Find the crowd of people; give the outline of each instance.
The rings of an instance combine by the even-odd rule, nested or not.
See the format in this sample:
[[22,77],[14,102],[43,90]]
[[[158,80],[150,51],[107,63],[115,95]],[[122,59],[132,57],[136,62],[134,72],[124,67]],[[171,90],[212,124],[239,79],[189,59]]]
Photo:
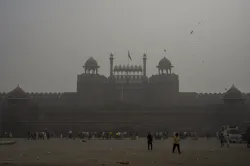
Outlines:
[[[139,137],[137,132],[85,132],[78,132],[78,134],[73,134],[72,130],[69,130],[67,134],[60,133],[60,138],[76,139],[75,138],[74,136],[78,137],[83,140],[86,139],[90,139],[88,140],[95,139],[100,139],[104,140],[119,139],[129,138],[133,140],[135,140]],[[180,139],[184,139],[188,137],[190,137],[194,140],[198,140],[196,133],[197,132],[193,132],[187,133],[188,132],[184,132],[182,133],[173,133],[173,147],[172,152],[174,153],[176,149],[177,149],[179,153],[181,153],[180,148]],[[46,131],[36,132],[28,132],[28,140],[48,140],[52,137],[57,137],[55,133],[54,132],[50,132]],[[149,132],[147,136],[147,141],[148,149],[149,151],[153,150],[153,140],[160,139],[167,139],[168,137],[168,132],[156,132],[152,134]],[[225,131],[221,131],[216,133],[216,135],[222,147],[226,146],[229,147],[230,143],[230,139],[229,134],[224,132]],[[9,133],[5,132],[5,137],[8,138],[6,137],[12,138],[12,134],[10,131]]]
[[48,140],[52,137],[50,136],[55,136],[54,132],[51,133],[47,131],[43,131],[39,132],[28,132],[28,140]]
[[13,137],[12,132],[5,132],[4,135],[5,138],[12,138]]
[[138,135],[138,133],[130,132],[131,133],[125,132],[79,132],[78,135],[79,138],[84,139],[86,138],[91,139],[101,139],[105,140],[116,139],[122,139],[131,137],[129,138],[133,139],[137,139],[136,138]]
[[[81,131],[83,132],[78,132],[78,134],[74,134],[72,130],[69,130],[68,133],[64,133],[64,135],[62,131],[59,135],[60,138],[74,139],[77,137],[83,140],[86,139],[90,139],[88,140],[95,139],[100,139],[104,140],[119,139],[130,138],[131,140],[135,140],[139,138],[138,132],[87,132]],[[196,133],[197,132],[193,132],[187,133],[188,132],[184,132],[180,133],[173,133],[173,152],[174,154],[176,148],[180,154],[180,139],[184,139],[188,137],[190,137],[194,140],[198,140]],[[46,129],[45,131],[37,132],[28,132],[28,140],[48,140],[52,137],[59,137],[53,132],[48,132]],[[168,132],[155,132],[153,135],[149,132],[147,136],[148,150],[152,150],[153,148],[153,140],[162,139],[167,139],[168,137]],[[225,133],[221,131],[222,132],[216,133],[217,137],[220,141],[221,145],[221,147],[225,147],[225,143],[229,148],[230,142],[229,134],[225,134]],[[6,137],[12,138],[12,134],[10,131],[9,133],[5,132],[5,137],[8,138]]]
[[[61,138],[74,139],[78,137],[78,138],[83,139],[87,139],[91,140],[92,139],[101,139],[105,140],[118,139],[130,138],[133,140],[137,139],[138,137],[138,133],[134,132],[129,132],[131,133],[125,132],[83,132],[73,133],[72,129],[67,132],[69,133],[62,132],[55,134],[55,132],[49,132],[46,130],[47,131],[35,132],[28,132],[27,138],[29,139],[27,140],[48,140],[52,137],[56,138],[60,137]],[[12,133],[11,136],[12,138]],[[7,137],[6,135],[5,137]]]
[[[55,138],[64,138],[73,139],[77,138],[84,139],[100,139],[104,140],[117,139],[125,139],[129,138],[132,140],[137,140],[139,137],[139,133],[137,132],[92,132],[84,131],[76,133],[75,132],[74,134],[72,130],[68,130],[68,132],[59,132],[61,133],[50,132],[47,130],[46,130],[38,132],[39,131],[29,131],[27,135],[28,140],[48,140],[52,137]],[[168,137],[168,132],[155,132],[152,136],[152,137],[157,140],[163,139],[167,139]],[[194,139],[196,139],[196,134],[195,132],[191,132],[191,136],[190,133],[188,136],[187,132],[184,132],[180,134],[180,136],[182,139],[187,137],[190,136]],[[4,137],[7,138],[12,138],[13,136],[11,132],[7,133],[8,132],[5,132]]]

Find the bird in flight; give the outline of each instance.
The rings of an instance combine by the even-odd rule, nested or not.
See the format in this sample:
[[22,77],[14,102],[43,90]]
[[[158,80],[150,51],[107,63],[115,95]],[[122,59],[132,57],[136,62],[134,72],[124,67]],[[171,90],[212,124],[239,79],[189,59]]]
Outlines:
[[193,34],[194,31],[193,30],[189,33],[192,34]]
[[164,52],[166,52],[166,49],[164,49]]

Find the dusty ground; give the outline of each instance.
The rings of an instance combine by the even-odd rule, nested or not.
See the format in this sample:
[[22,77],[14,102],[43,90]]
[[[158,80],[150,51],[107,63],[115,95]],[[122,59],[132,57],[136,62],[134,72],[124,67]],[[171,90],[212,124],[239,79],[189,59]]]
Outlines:
[[235,144],[228,148],[220,148],[219,142],[214,139],[209,140],[201,139],[197,141],[189,140],[185,140],[181,141],[181,149],[183,153],[181,155],[171,153],[172,143],[172,139],[157,141],[155,141],[153,151],[147,151],[146,140],[142,138],[135,141],[131,140],[92,140],[85,143],[79,141],[79,139],[73,140],[68,140],[54,139],[47,141],[37,140],[39,141],[30,141],[23,139],[18,139],[16,145],[0,146],[0,165],[12,164],[23,165],[65,165],[69,166],[78,165],[85,166],[92,165],[90,166],[107,165],[105,166],[114,165],[121,165],[117,161],[125,160],[130,162],[129,165],[138,166],[146,166],[151,165],[164,166],[168,165],[169,166],[180,165],[193,166],[197,165],[202,166],[225,166],[250,166],[250,148],[245,148],[245,144]]

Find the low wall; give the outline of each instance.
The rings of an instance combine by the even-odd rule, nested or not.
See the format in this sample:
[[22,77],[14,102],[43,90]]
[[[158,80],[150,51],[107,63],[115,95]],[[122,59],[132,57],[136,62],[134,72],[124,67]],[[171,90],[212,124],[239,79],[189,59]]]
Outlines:
[[202,110],[191,110],[187,109],[181,110],[167,110],[135,111],[123,111],[119,110],[115,111],[73,111],[51,111],[41,110],[34,112],[28,112],[14,121],[12,121],[5,119],[2,120],[2,132],[9,132],[11,131],[14,136],[26,136],[28,131],[42,131],[46,129],[58,133],[62,132],[67,133],[68,130],[72,130],[76,133],[80,131],[125,131],[129,132],[136,131],[144,135],[149,131],[153,132],[158,131],[168,131],[169,133],[183,131],[195,131],[198,133],[202,133],[207,132],[214,133],[219,130],[220,126],[227,124],[230,125],[236,125],[238,126],[245,122],[250,121],[250,110],[222,110],[219,108],[211,110],[204,109]]

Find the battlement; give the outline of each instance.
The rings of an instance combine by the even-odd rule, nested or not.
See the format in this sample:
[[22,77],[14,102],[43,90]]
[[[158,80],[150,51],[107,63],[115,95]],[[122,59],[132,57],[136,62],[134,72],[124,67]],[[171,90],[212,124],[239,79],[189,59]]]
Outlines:
[[62,95],[63,97],[63,93],[50,93],[52,92],[48,93],[47,92],[43,93],[35,93],[31,92],[33,93],[27,93],[27,94],[30,98],[31,99],[60,99],[61,97]]
[[169,74],[160,74],[152,75],[149,79],[149,83],[155,83],[165,81],[178,81],[179,76],[177,74],[171,73]]
[[129,73],[133,73],[138,72],[138,73],[143,72],[142,66],[140,65],[126,65],[128,66],[124,65],[123,66],[121,65],[115,65],[114,70],[112,71],[116,72],[113,74],[125,73],[125,74]]

